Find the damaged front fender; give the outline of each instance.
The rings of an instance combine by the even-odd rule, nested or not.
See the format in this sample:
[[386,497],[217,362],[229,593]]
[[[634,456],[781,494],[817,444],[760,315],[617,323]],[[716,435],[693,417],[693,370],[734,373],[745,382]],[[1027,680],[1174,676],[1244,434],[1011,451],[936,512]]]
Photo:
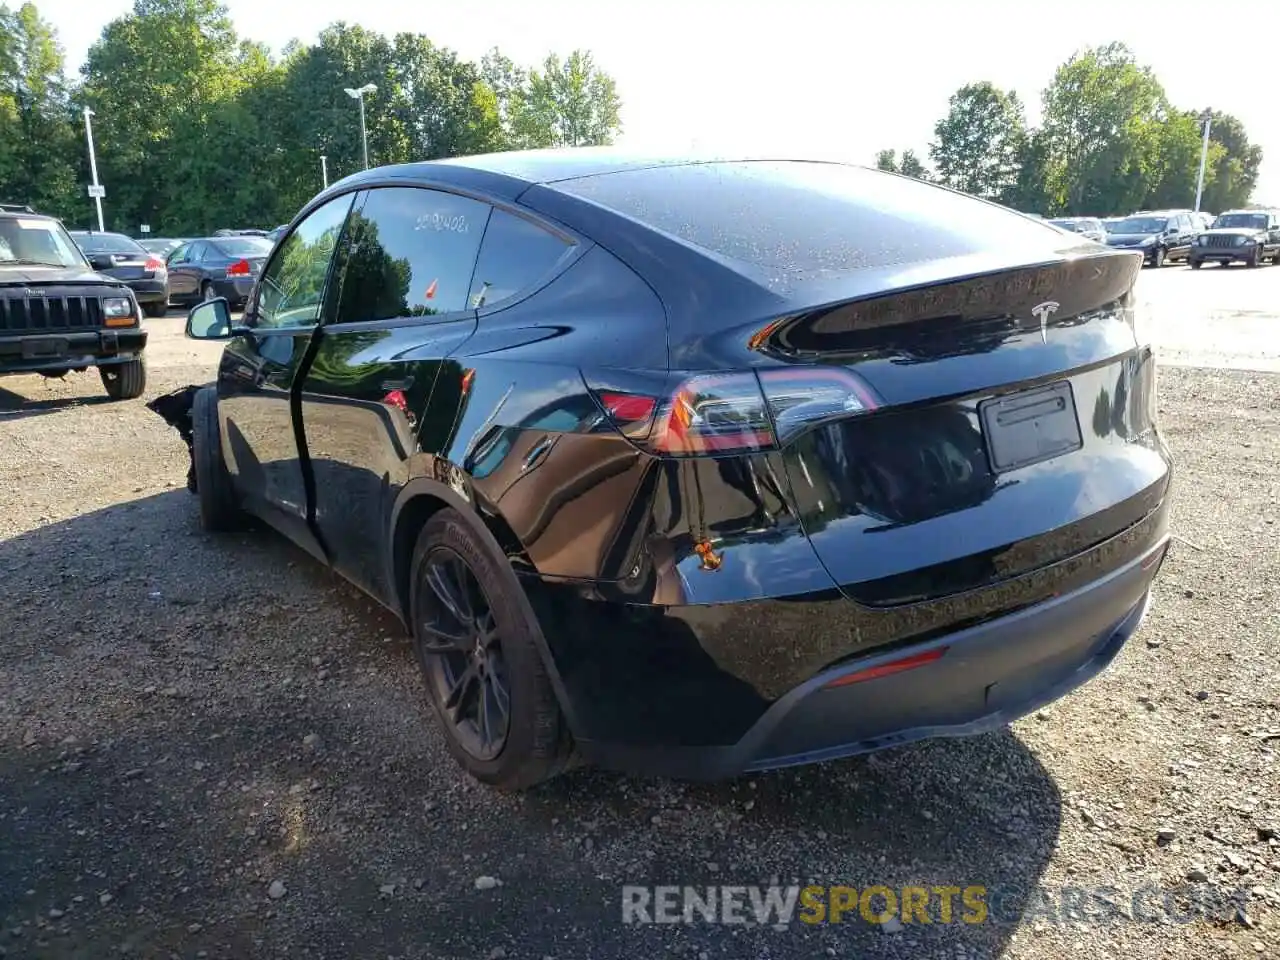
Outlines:
[[191,414],[196,394],[208,385],[189,385],[149,401],[146,406],[178,431],[187,447],[189,458],[189,467],[187,477],[187,488],[193,493],[197,492],[197,483],[194,465],[193,430]]

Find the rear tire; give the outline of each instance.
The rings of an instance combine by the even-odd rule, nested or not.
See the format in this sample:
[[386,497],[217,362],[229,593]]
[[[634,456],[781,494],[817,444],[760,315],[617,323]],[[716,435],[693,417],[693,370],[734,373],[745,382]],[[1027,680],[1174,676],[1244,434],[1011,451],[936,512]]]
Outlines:
[[217,411],[217,397],[214,387],[206,387],[199,390],[194,397],[191,413],[192,425],[192,457],[196,480],[196,490],[199,500],[201,528],[211,533],[232,531],[241,526],[243,518],[223,455]]
[[572,740],[541,654],[543,644],[540,627],[509,564],[483,541],[460,514],[446,507],[432,516],[420,532],[413,556],[410,584],[410,612],[414,646],[432,706],[451,756],[476,780],[509,791],[525,790],[564,772],[573,756]]
[[214,286],[211,281],[206,281],[201,284],[199,302],[208,302],[217,298],[217,294]]
[[1196,270],[1200,269],[1202,266],[1202,261],[1193,259],[1188,261],[1191,269]]
[[111,399],[116,400],[134,399],[142,395],[146,386],[146,369],[143,359],[139,357],[122,363],[99,367],[99,372],[104,388]]
[[163,318],[167,313],[167,303],[151,303],[142,305],[142,311],[144,315],[149,318]]

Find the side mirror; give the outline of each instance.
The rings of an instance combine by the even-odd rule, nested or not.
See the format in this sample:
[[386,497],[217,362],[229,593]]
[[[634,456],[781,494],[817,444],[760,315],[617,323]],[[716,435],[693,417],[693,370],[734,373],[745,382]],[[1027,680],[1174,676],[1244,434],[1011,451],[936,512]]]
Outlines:
[[97,254],[89,257],[89,263],[93,270],[98,271],[102,271],[110,269],[114,266],[114,261],[109,255]]
[[231,321],[231,313],[229,305],[225,297],[199,303],[190,310],[187,318],[185,332],[188,338],[199,340],[229,340],[235,335]]

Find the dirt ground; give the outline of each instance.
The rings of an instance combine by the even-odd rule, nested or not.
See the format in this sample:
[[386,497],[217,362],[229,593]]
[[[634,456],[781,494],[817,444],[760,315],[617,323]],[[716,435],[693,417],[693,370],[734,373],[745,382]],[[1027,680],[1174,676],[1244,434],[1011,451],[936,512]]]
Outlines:
[[[106,403],[93,373],[50,384],[32,377],[0,380],[0,577],[7,607],[0,638],[0,957],[306,957],[352,958],[860,957],[1035,958],[1280,957],[1280,671],[1275,654],[1280,633],[1280,376],[1168,366],[1159,375],[1163,429],[1177,459],[1175,543],[1146,625],[1101,678],[1009,731],[966,740],[925,743],[866,758],[707,786],[576,771],[524,797],[504,796],[464,780],[443,749],[401,628],[363,596],[267,530],[213,538],[199,533],[181,440],[140,402]],[[989,887],[1026,915],[1021,922],[913,925],[891,932],[857,922],[811,926],[623,925],[622,884],[754,884],[779,882]],[[182,341],[178,316],[155,322],[148,395],[209,379],[218,349]],[[1159,909],[1164,894],[1241,891],[1243,914],[1172,917]],[[1117,908],[1083,921],[1065,916],[1063,889],[1111,887]]]

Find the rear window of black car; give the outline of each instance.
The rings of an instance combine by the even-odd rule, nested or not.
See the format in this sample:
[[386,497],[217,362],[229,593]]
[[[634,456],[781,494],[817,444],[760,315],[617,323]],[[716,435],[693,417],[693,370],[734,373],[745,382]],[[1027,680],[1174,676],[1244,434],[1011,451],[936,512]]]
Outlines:
[[109,234],[73,234],[73,238],[86,254],[138,254],[145,255],[145,250],[135,241],[123,235]]
[[711,252],[749,266],[769,288],[780,291],[806,281],[832,279],[853,271],[977,254],[995,247],[1046,246],[1050,227],[1003,208],[908,179],[843,164],[795,161],[747,161],[686,164],[609,173],[552,183],[553,188],[590,201]]
[[229,257],[265,257],[271,252],[273,244],[264,238],[246,237],[244,238],[220,238],[215,241],[211,241],[208,245]]

